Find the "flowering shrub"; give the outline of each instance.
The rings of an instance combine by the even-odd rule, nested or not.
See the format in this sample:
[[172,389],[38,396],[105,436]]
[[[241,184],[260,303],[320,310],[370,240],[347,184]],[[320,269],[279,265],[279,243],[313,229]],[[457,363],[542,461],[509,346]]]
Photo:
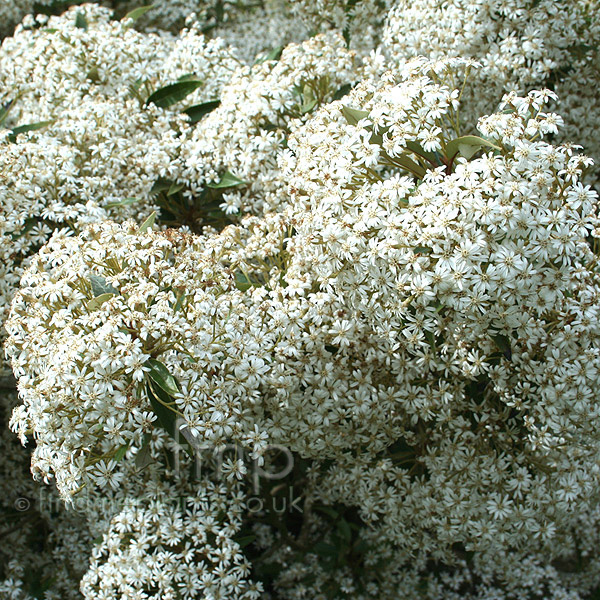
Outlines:
[[[600,587],[599,536],[600,420],[597,385],[600,374],[599,214],[594,161],[580,151],[594,148],[579,114],[591,96],[576,83],[595,72],[596,12],[593,2],[572,2],[563,21],[550,2],[498,3],[300,2],[160,4],[117,21],[109,9],[86,3],[57,16],[28,17],[0,49],[0,257],[0,313],[13,379],[0,377],[5,419],[0,470],[10,482],[0,512],[13,553],[0,549],[0,592],[9,598],[192,599],[489,600],[518,598],[592,600]],[[268,53],[272,39],[288,45]],[[117,17],[135,6],[120,2]],[[35,483],[23,472],[29,458]],[[522,36],[524,60],[514,47]],[[467,26],[456,31],[457,14]]]
[[[83,238],[54,238],[34,260],[22,282],[24,286],[16,299],[6,329],[15,335],[8,346],[17,378],[26,372],[35,377],[21,380],[20,393],[25,403],[14,411],[13,420],[23,442],[27,434],[35,433],[36,441],[32,467],[46,478],[54,473],[58,489],[66,500],[90,480],[100,486],[116,487],[121,482],[118,474],[112,475],[122,447],[140,447],[162,407],[182,418],[194,436],[217,445],[233,440],[248,444],[256,453],[265,442],[256,434],[249,412],[258,394],[259,376],[267,369],[259,351],[266,344],[265,332],[246,310],[244,298],[233,279],[213,257],[209,244],[177,232],[138,234],[136,224],[118,226],[107,223],[87,229]],[[163,426],[169,425],[159,413]]]

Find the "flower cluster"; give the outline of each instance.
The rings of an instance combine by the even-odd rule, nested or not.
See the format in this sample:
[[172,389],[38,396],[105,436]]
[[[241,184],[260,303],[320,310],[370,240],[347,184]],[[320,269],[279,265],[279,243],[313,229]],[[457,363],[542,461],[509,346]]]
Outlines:
[[262,586],[249,580],[250,566],[235,538],[239,535],[246,506],[239,484],[213,482],[205,476],[200,482],[184,474],[181,467],[176,471],[163,465],[159,455],[170,446],[165,434],[153,437],[144,449],[154,462],[141,469],[135,466],[129,467],[125,485],[108,495],[90,495],[84,505],[92,530],[101,539],[93,549],[88,569],[81,581],[81,592],[86,600],[111,600],[116,597],[161,600],[219,598],[235,600],[255,600],[261,597]]
[[[144,490],[143,500],[134,500],[112,519],[101,543],[94,549],[90,566],[81,583],[83,596],[92,600],[109,600],[116,597],[140,597],[159,600],[187,599],[208,597],[247,600],[260,598],[260,586],[246,581],[250,568],[239,547],[232,538],[240,524],[241,503],[226,489],[212,489],[204,483],[183,491],[183,506],[172,505],[182,490],[164,485],[156,498]],[[222,513],[227,515],[227,521],[223,521]]]
[[432,0],[407,1],[399,0],[388,14],[381,51],[394,63],[400,65],[411,57],[426,56],[435,59],[452,56],[475,59],[483,66],[473,75],[477,83],[465,99],[465,107],[470,117],[492,112],[504,93],[512,91],[522,94],[532,89],[551,88],[559,95],[561,112],[567,125],[560,133],[559,139],[565,141],[576,140],[583,145],[586,152],[596,159],[600,159],[600,147],[594,132],[600,122],[600,112],[595,91],[600,81],[597,52],[600,39],[600,12],[597,3],[586,0],[559,2],[552,0],[454,0],[442,3]]
[[277,156],[291,132],[301,126],[319,106],[330,101],[343,88],[354,82],[356,75],[355,53],[345,49],[343,40],[339,34],[321,34],[303,43],[287,45],[278,61],[267,60],[257,65],[238,69],[221,93],[220,105],[190,131],[181,148],[181,182],[188,182],[192,193],[197,195],[208,181],[215,180],[227,170],[250,185],[228,191],[224,198],[223,208],[226,213],[250,212],[261,214],[287,201],[286,182],[281,179]]
[[[159,90],[191,74],[203,83],[184,100],[192,105],[217,96],[238,63],[231,49],[220,41],[208,41],[194,29],[186,30],[177,38],[135,32],[126,22],[111,21],[109,11],[94,4],[72,9],[60,17],[40,19],[45,26],[37,29],[19,28],[14,37],[5,39],[0,52],[0,101],[6,108],[0,133],[1,158],[0,185],[3,201],[0,210],[0,252],[2,276],[0,286],[0,325],[5,321],[5,313],[27,258],[43,245],[54,230],[66,227],[78,231],[82,223],[100,221],[109,217],[121,219],[132,217],[142,220],[157,206],[154,187],[159,178],[174,178],[175,158],[180,155],[182,131],[190,127],[189,117],[180,113],[181,105],[159,106],[147,100],[153,90]],[[77,25],[77,17],[85,19],[86,28]]]
[[[216,96],[238,63],[234,50],[219,40],[209,40],[194,27],[182,30],[177,36],[154,33],[140,33],[133,28],[130,20],[112,20],[112,11],[94,4],[86,4],[69,10],[59,17],[39,15],[33,23],[20,25],[13,36],[3,41],[0,62],[2,66],[2,103],[17,99],[11,110],[8,123],[18,125],[36,120],[58,119],[64,109],[86,100],[125,100],[132,97],[146,99],[152,91],[183,78],[194,78],[202,83],[186,98],[186,102],[193,105]],[[170,111],[179,112],[182,106],[176,105]]]
[[[291,289],[305,284],[309,277],[340,316],[330,330],[335,354],[327,366],[345,359],[349,376],[335,385],[356,387],[356,398],[343,392],[333,406],[370,419],[380,410],[385,426],[371,430],[373,442],[346,440],[357,451],[340,456],[320,490],[326,502],[351,503],[395,545],[443,554],[443,548],[461,541],[470,550],[483,550],[491,545],[520,546],[535,537],[541,546],[551,543],[556,531],[573,520],[574,506],[590,507],[596,497],[600,440],[595,389],[600,367],[597,261],[587,238],[598,229],[596,193],[579,181],[590,160],[574,153],[571,146],[552,146],[539,138],[555,131],[560,117],[543,111],[550,91],[506,96],[500,112],[480,120],[479,127],[485,137],[463,136],[455,130],[459,91],[444,83],[456,70],[456,61],[416,61],[374,83],[362,83],[343,101],[330,103],[290,139],[287,163],[296,233],[286,279]],[[334,391],[324,388],[322,406],[311,405],[310,419],[325,422]],[[382,456],[377,444],[388,437],[388,451]],[[327,440],[325,453],[336,447]]]
[[246,297],[235,285],[235,274],[219,262],[220,245],[173,230],[162,233],[142,232],[131,222],[121,226],[107,222],[89,227],[80,237],[55,236],[36,257],[26,272],[6,326],[11,337],[7,346],[23,403],[13,413],[13,426],[24,442],[30,433],[37,439],[32,459],[32,469],[46,479],[54,474],[58,489],[66,500],[89,482],[109,489],[120,485],[122,477],[116,470],[119,455],[128,447],[139,447],[156,420],[173,434],[175,415],[179,416],[197,442],[219,446],[232,441],[244,444],[257,454],[264,448],[264,437],[258,431],[251,413],[258,396],[262,376],[268,369],[266,358],[270,334],[248,308]]

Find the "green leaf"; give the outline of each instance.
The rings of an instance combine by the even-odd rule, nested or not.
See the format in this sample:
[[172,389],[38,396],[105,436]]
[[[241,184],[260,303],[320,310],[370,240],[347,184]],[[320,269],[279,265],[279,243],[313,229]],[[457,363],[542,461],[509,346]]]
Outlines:
[[314,508],[327,515],[331,518],[335,520],[339,517],[339,512],[334,509],[328,506],[315,505]]
[[0,126],[3,124],[7,117],[10,111],[14,106],[16,101],[15,99],[14,99],[7,102],[1,107],[0,108]]
[[369,111],[354,108],[344,105],[342,108],[342,112],[347,121],[351,125],[355,125],[362,119],[368,117]]
[[319,101],[315,98],[304,102],[303,103],[300,107],[300,111],[302,114],[306,114],[312,111]]
[[24,223],[24,227],[18,232],[15,232],[10,236],[13,241],[18,239],[24,236],[32,230],[35,226],[35,225],[39,223],[39,219],[31,217],[26,219]]
[[235,275],[235,284],[237,289],[244,292],[253,287],[252,283],[246,275],[239,270]]
[[430,254],[434,251],[430,248],[421,246],[418,246],[412,249],[415,254]]
[[347,544],[351,541],[351,530],[349,524],[346,520],[342,518],[337,524],[337,530],[342,540]]
[[477,136],[467,135],[455,139],[451,141],[446,145],[445,152],[447,158],[451,158],[459,154],[468,160],[483,147],[488,147],[497,150],[501,150],[500,147],[485,139]]
[[181,76],[177,79],[178,82],[187,81],[200,81],[200,80],[196,75],[195,73],[188,73]]
[[284,48],[285,47],[281,45],[276,47],[275,47],[268,52],[265,59],[267,61],[275,61],[279,60],[282,54]]
[[343,37],[344,40],[347,48],[349,48],[350,44],[350,27],[349,25],[344,28],[344,29],[342,33]]
[[185,186],[185,184],[181,184],[173,183],[169,188],[167,192],[167,196],[169,196],[173,195],[182,190]]
[[40,600],[46,599],[46,592],[50,590],[57,580],[57,576],[44,576],[42,569],[36,569],[28,568],[25,572],[24,580],[28,582],[28,596]]
[[428,343],[433,351],[435,352],[436,351],[436,347],[435,336],[433,332],[425,329],[424,333]]
[[98,308],[105,302],[109,300],[116,295],[113,293],[104,293],[95,297],[88,302],[86,306],[88,311],[92,311]]
[[146,105],[152,103],[161,108],[167,108],[179,102],[192,93],[202,85],[202,81],[192,80],[185,80],[187,81],[182,81],[162,87],[151,94],[146,101]]
[[511,346],[510,339],[508,336],[500,334],[490,336],[496,345],[508,359],[511,355]]
[[221,0],[217,0],[215,7],[215,15],[217,22],[217,23],[221,23],[223,21],[224,17],[224,10],[223,1]]
[[77,12],[75,20],[75,25],[76,27],[81,29],[86,30],[88,29],[88,23],[86,19],[84,14],[81,12]]
[[149,193],[158,193],[169,190],[173,183],[172,181],[162,178],[158,178],[151,189]]
[[333,100],[339,100],[345,96],[350,92],[352,88],[352,84],[345,84],[344,86],[340,87],[337,91],[333,96]]
[[142,85],[143,81],[140,77],[137,80],[133,82],[128,84],[127,87],[129,91],[131,96],[137,99],[143,105],[144,101],[139,91]]
[[44,121],[20,126],[14,128],[9,135],[8,138],[10,142],[15,143],[18,135],[26,132],[39,130],[47,126],[53,122],[51,121]]
[[338,548],[331,544],[327,543],[323,541],[320,541],[313,545],[313,551],[318,555],[322,557],[327,558],[336,557],[338,554]]
[[433,152],[425,151],[423,147],[419,143],[412,141],[407,141],[405,145],[407,149],[416,154],[420,156],[428,159],[431,161],[436,162],[436,156]]
[[317,105],[318,100],[314,95],[313,89],[307,84],[303,86],[302,95],[302,103],[300,107],[300,111],[303,115],[309,112]]
[[129,20],[133,20],[134,22],[138,20],[150,10],[154,8],[154,4],[149,4],[151,5],[142,6],[132,10],[125,15],[120,21],[125,22]]
[[179,385],[175,377],[170,372],[166,366],[161,362],[155,359],[149,358],[146,365],[150,367],[148,374],[151,379],[155,383],[170,396],[173,396],[179,392]]
[[140,233],[144,233],[150,229],[151,229],[155,222],[157,215],[156,211],[155,211],[151,213],[151,214],[144,222],[140,227],[139,230]]
[[278,61],[283,53],[284,46],[278,46],[273,48],[265,55],[260,55],[258,59],[256,60],[254,64],[260,64],[269,61]]
[[576,44],[572,44],[565,49],[568,51],[578,59],[580,60],[586,58],[587,55],[598,50],[598,45],[591,45],[584,43],[580,43]]
[[212,100],[196,105],[191,106],[183,110],[184,113],[188,115],[192,124],[199,122],[204,116],[208,114],[215,109],[220,105],[220,100]]
[[408,171],[412,173],[416,176],[421,179],[425,176],[426,170],[413,160],[404,153],[398,156],[395,156],[393,160]]
[[346,25],[342,33],[344,39],[348,48],[349,48],[350,44],[350,36],[351,26],[356,14],[354,10],[356,6],[361,0],[348,0],[344,8],[344,12],[346,13],[347,19]]
[[241,185],[245,185],[248,183],[238,178],[234,175],[227,170],[222,176],[218,183],[210,183],[206,186],[213,189],[218,189],[238,186]]
[[119,294],[118,290],[108,283],[104,277],[96,275],[90,275],[89,280],[91,284],[93,294],[96,298],[104,294]]
[[181,308],[183,304],[185,298],[185,294],[186,293],[182,292],[177,296],[177,299],[173,309],[174,312],[178,312]]
[[127,444],[122,445],[116,452],[114,456],[114,460],[119,463],[124,457],[126,453],[129,448],[129,443],[125,443]]
[[129,197],[131,198],[126,198],[122,200],[108,203],[103,207],[105,208],[115,208],[120,207],[129,206],[137,202],[139,202],[139,198]]
[[135,458],[135,465],[140,469],[144,468],[148,465],[151,464],[152,460],[149,444],[152,436],[151,433],[144,433],[142,445]]
[[172,402],[169,396],[164,394],[160,389],[154,386],[149,382],[147,386],[147,391],[149,400],[154,413],[156,414],[159,425],[172,437],[175,437],[176,419],[176,413],[168,407]]
[[92,82],[97,83],[100,79],[99,72],[98,68],[94,66],[90,70],[87,75],[87,78],[91,80]]
[[246,547],[247,546],[253,542],[258,537],[255,535],[248,535],[238,538],[234,538],[234,541],[242,548]]
[[157,417],[158,424],[166,431],[169,436],[176,440],[190,457],[194,457],[194,450],[188,441],[177,430],[177,416],[174,403],[171,397],[162,389],[150,380],[147,385],[147,390],[149,401],[153,410]]
[[[383,135],[387,132],[388,128],[385,128],[385,132],[383,128],[376,133],[373,130],[369,139],[369,143],[372,144],[381,146],[383,143]],[[369,129],[373,129],[370,126]]]

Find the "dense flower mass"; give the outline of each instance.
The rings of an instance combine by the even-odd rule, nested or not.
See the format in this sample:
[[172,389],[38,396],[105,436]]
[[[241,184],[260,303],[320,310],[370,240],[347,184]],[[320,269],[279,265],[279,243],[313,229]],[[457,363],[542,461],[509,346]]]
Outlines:
[[[103,99],[124,100],[142,95],[142,102],[156,89],[175,82],[183,76],[193,76],[203,83],[185,99],[191,105],[216,96],[238,63],[234,50],[218,39],[209,41],[196,27],[182,30],[179,34],[139,33],[129,19],[114,20],[111,11],[93,3],[72,8],[60,16],[40,17],[36,20],[25,20],[12,37],[3,40],[0,62],[2,66],[2,103],[18,99],[10,110],[8,123],[16,125],[33,121],[59,118],[63,110],[85,100]],[[172,110],[177,112],[182,108],[176,105]]]
[[597,382],[600,377],[600,224],[596,165],[598,9],[595,2],[374,0],[157,1],[153,7],[115,0],[99,3],[17,3],[5,16],[0,59],[0,331],[6,357],[0,377],[0,538],[0,596],[20,600],[253,600],[593,600],[600,589],[600,414]]
[[471,58],[480,62],[483,67],[473,74],[478,83],[467,96],[466,108],[471,116],[492,112],[503,93],[513,91],[522,94],[532,89],[551,88],[559,95],[560,109],[566,123],[558,138],[565,141],[577,140],[594,159],[600,159],[600,146],[593,132],[600,121],[600,113],[596,92],[600,79],[598,48],[600,41],[600,12],[598,3],[590,0],[557,1],[553,0],[457,0],[441,3],[434,0],[398,0],[388,15],[384,35],[383,51],[391,61],[401,65],[409,57],[424,56],[435,59],[450,55]]
[[[285,49],[279,61],[268,60],[251,68],[240,65],[233,50],[220,40],[208,41],[194,27],[173,38],[136,32],[126,21],[110,21],[110,12],[90,4],[49,20],[44,29],[22,29],[5,41],[0,56],[0,101],[10,108],[4,124],[6,130],[0,144],[5,148],[0,183],[5,194],[5,219],[1,224],[0,252],[5,271],[1,285],[0,311],[6,310],[27,259],[47,240],[53,230],[66,226],[77,232],[85,222],[134,217],[141,221],[162,203],[174,224],[184,222],[195,230],[216,220],[208,216],[211,205],[229,215],[243,211],[261,212],[264,201],[275,207],[285,195],[285,182],[279,181],[276,155],[290,131],[308,118],[311,112],[356,78],[353,53],[345,50],[341,37],[331,33]],[[164,89],[191,75],[199,85],[181,101],[157,104],[147,101],[153,91]],[[236,173],[235,184],[219,194],[206,189],[229,171]],[[181,109],[187,106],[215,112],[198,123]],[[77,15],[85,15],[86,29],[76,26]],[[20,250],[15,253],[15,238]]]
[[[156,467],[149,470],[131,470],[126,485],[109,495],[111,502],[107,505],[101,502],[101,498],[90,498],[86,508],[89,515],[96,509],[96,521],[90,524],[92,531],[98,532],[101,540],[93,549],[88,571],[81,580],[81,591],[84,598],[91,600],[110,600],[116,597],[153,599],[160,600],[219,598],[254,600],[260,598],[261,585],[248,580],[250,566],[235,538],[241,528],[245,504],[238,485],[188,479]],[[165,447],[165,440],[159,438],[150,441],[150,454],[156,461]]]
[[[389,461],[378,486],[373,471],[381,457],[354,456],[330,469],[336,501],[355,502],[367,519],[383,520],[382,534],[408,547],[421,538],[406,535],[411,529],[437,533],[431,551],[441,551],[441,540],[478,549],[500,541],[516,546],[537,535],[540,545],[553,539],[556,520],[568,522],[576,501],[586,506],[595,498],[600,440],[594,386],[599,375],[598,280],[594,270],[597,260],[586,239],[597,229],[597,193],[578,181],[590,160],[575,154],[571,147],[550,145],[538,138],[555,130],[560,117],[542,111],[551,92],[532,92],[526,97],[506,96],[499,113],[481,119],[478,125],[486,137],[457,137],[458,90],[443,84],[454,63],[417,61],[383,78],[382,84],[360,84],[345,100],[328,105],[290,140],[289,170],[297,230],[294,255],[287,273],[291,287],[296,276],[304,282],[307,274],[343,308],[334,329],[339,353],[358,354],[353,380],[369,383],[369,400],[383,386],[391,405],[385,416],[392,439],[398,440],[399,462]],[[379,495],[404,498],[404,502],[380,505]]]
[[252,67],[238,69],[222,92],[219,106],[189,132],[189,138],[182,145],[182,181],[189,182],[196,194],[207,179],[217,178],[219,173],[230,171],[249,184],[240,190],[231,189],[223,200],[226,213],[249,212],[259,214],[276,208],[287,201],[286,182],[281,179],[276,158],[291,132],[302,126],[319,106],[332,100],[338,91],[355,82],[356,76],[356,61],[354,53],[345,49],[343,38],[338,34],[321,34],[301,44],[291,44],[284,49],[278,61],[267,60]]
[[[3,43],[0,55],[0,101],[6,108],[0,131],[1,160],[0,187],[3,199],[0,226],[0,250],[2,277],[0,285],[0,308],[1,322],[28,258],[48,240],[53,230],[67,227],[78,232],[82,223],[97,222],[110,217],[144,219],[157,205],[155,186],[159,179],[174,178],[175,162],[181,151],[181,134],[190,124],[180,105],[159,105],[147,101],[153,91],[159,90],[190,74],[203,82],[185,100],[193,105],[215,97],[238,65],[234,51],[220,41],[208,41],[194,29],[186,30],[177,38],[138,33],[125,21],[110,21],[110,12],[95,5],[68,10],[63,16],[42,20],[43,28],[21,28]],[[85,18],[86,28],[77,26],[77,17]]]
[[213,258],[209,240],[196,242],[190,235],[170,230],[164,233],[139,232],[136,224],[119,226],[108,223],[88,228],[82,238],[55,237],[33,261],[22,281],[23,287],[14,302],[7,329],[15,335],[8,347],[24,404],[14,411],[13,422],[23,441],[30,432],[37,438],[32,467],[44,478],[55,475],[59,492],[67,499],[89,481],[112,488],[120,484],[119,473],[113,474],[121,447],[141,445],[157,417],[154,411],[167,403],[166,412],[181,417],[195,438],[217,445],[233,440],[249,445],[255,453],[265,444],[261,436],[256,436],[252,420],[246,415],[257,398],[260,375],[267,369],[261,355],[267,340],[260,322],[246,308],[243,294],[235,287],[234,275]]

